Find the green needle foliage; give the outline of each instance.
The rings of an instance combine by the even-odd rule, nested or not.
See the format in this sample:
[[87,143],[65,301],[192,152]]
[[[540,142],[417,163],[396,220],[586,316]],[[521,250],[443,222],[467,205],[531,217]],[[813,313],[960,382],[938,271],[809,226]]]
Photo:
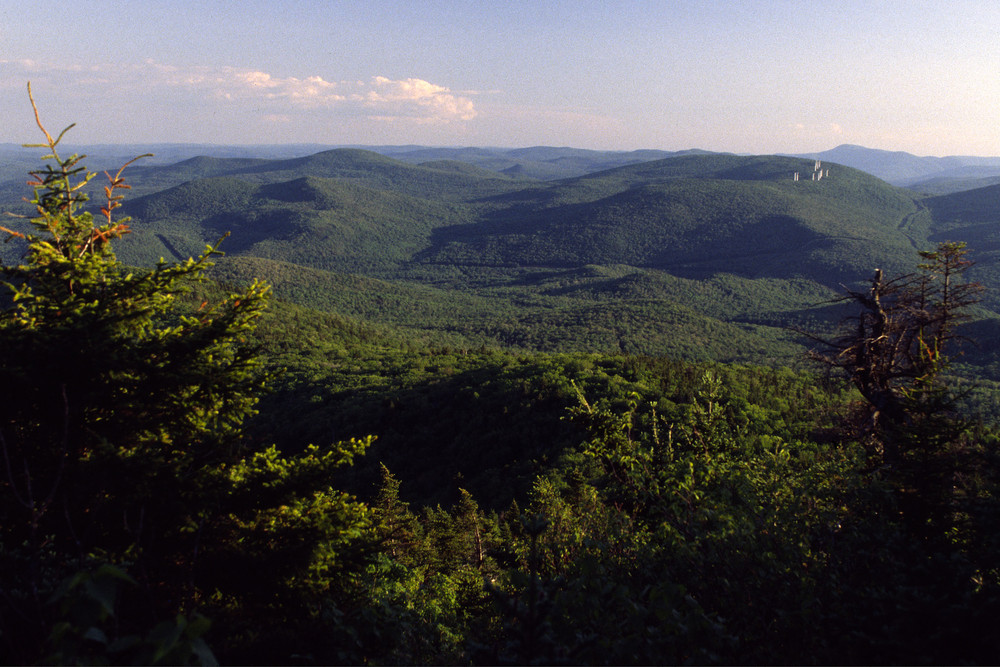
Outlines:
[[[522,226],[496,197],[475,204],[468,197],[522,186],[501,177],[479,188],[466,170],[434,168],[456,179],[434,195],[427,167],[400,169],[389,159],[335,151],[261,171],[250,181],[228,178],[183,185],[135,210],[141,235],[115,216],[126,186],[121,171],[108,175],[103,207],[88,208],[93,177],[45,131],[48,166],[33,173],[35,218],[5,233],[22,258],[0,268],[0,663],[251,664],[753,664],[992,663],[1000,649],[993,627],[1000,601],[1000,480],[996,430],[961,419],[945,357],[980,289],[962,277],[968,265],[961,243],[924,253],[916,274],[847,294],[860,313],[818,356],[847,377],[840,385],[786,369],[691,363],[636,355],[644,349],[703,358],[784,358],[783,346],[758,344],[750,334],[827,292],[819,284],[735,266],[720,241],[797,232],[799,264],[821,259],[841,272],[845,258],[801,253],[821,236],[806,209],[838,222],[847,200],[850,221],[868,218],[887,189],[849,172],[807,198],[783,175],[793,161],[720,156],[626,168],[519,196],[538,199],[532,225]],[[603,228],[674,234],[685,219],[695,231],[733,223],[719,238],[684,232],[675,240],[700,243],[690,261],[722,261],[732,273],[701,281],[658,271],[660,241],[632,247]],[[281,302],[262,317],[269,289],[257,280],[227,299],[208,273],[218,245],[184,261],[201,239],[233,227],[236,261],[221,262],[213,276],[234,280],[267,274],[277,289],[336,315]],[[565,266],[504,266],[512,247],[550,262],[546,249],[563,237],[578,242]],[[178,260],[131,270],[116,258],[153,236]],[[615,258],[648,257],[649,266],[578,266],[609,239],[622,241]],[[885,239],[916,204],[898,192],[873,228]],[[638,205],[680,202],[661,182],[696,196],[668,219]],[[326,446],[308,444],[333,434],[378,433]],[[710,166],[737,187],[701,187]],[[184,213],[157,228],[157,205]],[[850,413],[858,398],[865,398],[865,431]],[[391,269],[426,243],[423,261]],[[735,302],[743,324],[717,320]],[[332,486],[333,482],[371,498],[370,507]],[[820,326],[829,316],[817,308],[802,318]],[[379,268],[359,276],[335,273],[367,264]],[[469,261],[440,271],[446,254]],[[375,192],[380,182],[396,189],[390,200]],[[341,473],[367,450],[370,461]],[[312,269],[292,262],[312,252]],[[596,215],[581,204],[604,202]]]
[[[197,258],[131,271],[116,259],[111,243],[130,232],[126,221],[113,218],[126,185],[120,170],[109,178],[99,216],[88,210],[84,187],[94,176],[79,165],[83,156],[61,157],[57,147],[65,131],[54,139],[38,119],[49,163],[33,174],[35,216],[26,231],[3,228],[9,237],[28,248],[19,265],[0,265],[0,567],[4,577],[4,603],[0,610],[0,645],[9,662],[29,662],[57,649],[58,661],[108,659],[93,642],[74,656],[64,652],[67,633],[53,596],[61,580],[108,562],[128,573],[139,587],[107,599],[108,612],[99,619],[139,635],[165,618],[206,608],[225,623],[238,616],[247,625],[262,608],[275,617],[276,587],[307,601],[309,594],[331,594],[330,574],[349,570],[348,544],[364,536],[368,526],[363,507],[328,486],[329,472],[368,446],[368,439],[325,448],[312,447],[290,460],[275,449],[247,452],[243,429],[269,379],[249,338],[267,304],[269,287],[259,281],[213,305],[193,299],[191,292],[220,251],[212,244]],[[113,639],[111,629],[82,625],[78,635]],[[281,564],[262,582],[259,566]],[[111,614],[111,605],[124,605],[127,613]]]
[[128,233],[127,220],[112,220],[123,183],[121,172],[110,177],[101,225],[85,207],[82,186],[93,177],[79,166],[81,156],[60,157],[55,140],[46,132],[47,158],[55,162],[34,173],[36,215],[27,234],[7,229],[8,235],[26,240],[28,250],[21,265],[0,267],[5,306],[0,317],[0,384],[12,390],[0,406],[0,446],[3,452],[5,502],[2,521],[5,531],[35,547],[56,537],[55,549],[84,556],[98,547],[137,558],[157,542],[169,538],[178,505],[196,504],[204,488],[204,471],[234,453],[243,419],[252,414],[263,380],[254,351],[239,341],[251,330],[266,304],[268,286],[258,283],[218,305],[183,314],[177,301],[204,273],[217,249],[210,245],[201,257],[131,273],[116,260],[110,242]]

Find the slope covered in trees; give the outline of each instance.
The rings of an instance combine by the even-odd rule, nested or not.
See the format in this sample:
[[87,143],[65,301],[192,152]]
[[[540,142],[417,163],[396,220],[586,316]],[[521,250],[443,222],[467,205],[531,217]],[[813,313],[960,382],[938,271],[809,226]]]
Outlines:
[[[875,265],[895,274],[907,271],[913,251],[943,240],[968,240],[978,252],[974,277],[989,285],[1000,284],[986,230],[948,222],[948,209],[849,168],[825,164],[823,181],[810,180],[814,162],[792,158],[681,153],[625,166],[552,182],[518,180],[455,161],[419,166],[366,151],[338,150],[287,160],[197,158],[176,164],[136,169],[137,195],[125,208],[133,218],[133,233],[118,246],[126,263],[150,266],[160,258],[185,259],[230,231],[216,276],[243,282],[265,271],[278,297],[304,305],[402,328],[423,340],[473,347],[485,344],[552,351],[609,351],[681,355],[689,358],[790,363],[804,348],[782,329],[788,325],[831,326],[839,315],[824,305],[842,285],[858,285]],[[550,160],[594,158],[569,151],[530,149],[521,157]],[[14,241],[0,250],[10,262],[23,250]],[[995,312],[991,295],[984,303]]]
[[[225,174],[213,161],[178,166],[176,175],[201,173],[117,210],[123,180],[114,175],[99,208],[88,211],[74,157],[38,174],[34,221],[8,230],[0,308],[0,372],[11,393],[0,411],[0,554],[6,579],[0,609],[0,649],[6,662],[51,662],[525,664],[992,662],[999,646],[989,623],[1000,600],[996,430],[960,414],[946,358],[971,299],[959,299],[965,265],[943,284],[940,257],[915,255],[942,221],[910,195],[849,169],[818,181],[791,181],[791,170],[810,170],[813,163],[785,158],[679,156],[552,183],[525,183],[448,163],[419,167],[360,152],[341,151],[293,161],[245,162]],[[714,363],[793,360],[796,347],[788,322],[822,333],[838,319],[823,302],[842,278],[863,310],[855,344],[835,336],[832,360],[865,348],[885,351],[911,383],[889,383],[899,409],[867,431],[881,406],[839,378],[797,370]],[[902,316],[898,346],[865,313]],[[202,248],[229,230],[229,257]],[[872,259],[898,281],[871,282]],[[857,383],[858,366],[833,363]]]
[[492,171],[522,178],[528,178],[546,181],[572,178],[621,166],[693,153],[708,153],[696,150],[671,152],[656,150],[641,150],[621,152],[538,146],[518,149],[450,148],[422,148],[406,147],[377,149],[380,153],[405,162],[421,164],[442,159],[459,161]]
[[[684,154],[547,183],[511,179],[473,167],[412,165],[366,151],[338,150],[292,160],[200,159],[138,171],[136,177],[170,187],[135,198],[125,209],[134,218],[133,233],[119,245],[125,262],[148,265],[161,257],[186,258],[230,231],[216,275],[240,282],[264,270],[279,297],[304,305],[400,327],[425,339],[473,347],[485,344],[554,351],[591,350],[678,354],[690,358],[788,363],[803,351],[781,327],[835,321],[838,315],[821,306],[841,284],[858,284],[875,264],[894,273],[905,271],[914,247],[924,247],[932,223],[931,212],[910,194],[854,170],[836,166],[823,181],[807,180],[814,163],[790,158]],[[9,259],[17,254],[13,243],[3,249]]]
[[256,185],[230,176],[190,181],[153,196],[137,200],[127,211],[141,223],[142,236],[122,247],[133,262],[146,263],[162,256],[186,256],[206,238],[232,232],[228,253],[294,262],[307,267],[363,273],[396,266],[425,244],[431,230],[466,218],[463,205],[420,199],[397,193],[374,190],[347,180],[306,176],[275,184]]
[[546,188],[497,197],[505,206],[473,224],[442,229],[435,236],[435,245],[420,257],[429,262],[518,266],[578,266],[582,264],[623,264],[660,269],[676,275],[706,277],[723,271],[753,277],[805,277],[827,286],[855,279],[864,266],[870,266],[874,247],[884,260],[897,266],[911,249],[910,240],[898,227],[920,211],[910,196],[859,172],[841,167],[823,181],[793,181],[792,173],[808,174],[811,164],[788,158],[747,158],[731,156],[691,156],[646,163],[591,175]]
[[[766,276],[792,263],[807,278],[831,284],[868,263],[865,249],[873,246],[900,265],[910,245],[909,228],[919,233],[920,210],[910,195],[853,170],[841,168],[823,182],[791,180],[792,173],[808,174],[809,162],[787,158],[749,158],[711,155],[674,157],[544,185],[529,185],[446,168],[415,167],[359,151],[334,151],[310,157],[233,170],[224,178],[193,182],[137,201],[129,211],[140,224],[165,226],[194,218],[201,221],[203,237],[209,238],[226,215],[265,218],[264,222],[243,226],[262,237],[298,233],[291,213],[308,207],[330,215],[337,209],[360,226],[364,219],[376,220],[388,236],[375,246],[352,251],[359,261],[379,260],[386,253],[400,266],[409,261],[442,264],[521,266],[578,266],[584,264],[629,264],[680,273],[687,267],[704,265],[703,272],[718,272],[731,263],[760,266],[755,273]],[[433,232],[433,237],[416,248],[406,235]],[[342,258],[345,253],[331,240],[328,255]],[[251,194],[251,185],[263,179],[269,183]],[[787,261],[796,252],[803,261]]]
[[[249,448],[243,428],[271,375],[247,340],[266,305],[268,287],[259,281],[221,300],[184,308],[182,299],[203,277],[216,248],[209,246],[199,257],[130,272],[117,261],[112,244],[130,232],[126,220],[115,216],[125,184],[121,171],[109,176],[99,218],[84,210],[86,174],[77,156],[59,157],[58,142],[39,123],[51,163],[33,173],[35,216],[22,230],[3,228],[4,234],[28,246],[22,263],[0,266],[0,381],[7,392],[0,408],[0,448],[2,452],[0,554],[5,580],[0,618],[0,643],[4,662],[215,662],[203,636],[210,624],[200,613],[213,606],[235,635],[254,631],[241,625],[240,614],[258,615],[278,597],[292,595],[302,603],[332,595],[331,581],[316,582],[315,574],[340,567],[346,553],[370,531],[364,507],[328,485],[329,472],[363,450],[370,440],[350,441],[324,448],[308,447],[288,459],[274,448]],[[287,606],[282,621],[293,624],[306,620]],[[261,567],[273,574],[267,581],[251,582]]]

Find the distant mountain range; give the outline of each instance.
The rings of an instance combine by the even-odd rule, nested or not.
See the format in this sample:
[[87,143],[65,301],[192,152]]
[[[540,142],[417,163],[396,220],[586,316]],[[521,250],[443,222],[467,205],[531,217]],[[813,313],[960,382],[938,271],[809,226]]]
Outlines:
[[[416,165],[358,149],[337,149],[287,161],[202,158],[136,171],[137,191],[157,190],[127,203],[124,211],[187,255],[227,230],[234,232],[229,248],[326,269],[356,272],[365,267],[397,267],[402,264],[560,268],[611,264],[660,269],[696,278],[724,270],[758,278],[804,276],[831,287],[855,279],[875,263],[906,265],[913,241],[903,222],[913,228],[924,212],[911,196],[856,170],[837,166],[824,183],[794,182],[793,172],[810,173],[813,162],[799,158],[688,154],[623,166],[558,181],[525,180],[453,160],[433,160]],[[146,242],[145,263],[171,251]]]
[[[542,146],[512,149],[480,147],[360,146],[345,147],[368,150],[411,164],[422,164],[444,161],[460,162],[517,178],[549,181],[575,177],[621,166],[685,155],[711,153],[703,150],[664,151],[659,150],[607,151]],[[912,189],[922,193],[938,195],[1000,183],[1000,157],[949,156],[945,157],[922,157],[899,151],[889,151],[846,144],[826,151],[789,155],[839,164],[859,169],[895,185]],[[153,152],[155,157],[145,159],[144,165],[170,165],[192,157],[260,159],[284,159],[307,156],[342,146],[301,144],[250,146],[232,146],[205,144],[160,144],[128,146],[108,144],[84,146],[73,149],[88,154],[92,168],[110,168],[140,153]],[[14,144],[0,144],[0,184],[19,177],[35,164],[37,151],[28,150]]]
[[[570,148],[536,147],[520,149],[375,147],[369,149],[406,162],[421,163],[433,160],[457,160],[514,176],[550,180],[573,177],[626,165],[678,156],[711,153],[695,149],[680,151],[641,150],[626,152],[595,151]],[[1000,183],[1000,157],[949,156],[945,157],[919,157],[906,152],[880,150],[845,144],[824,152],[792,155],[857,168],[897,186],[910,188],[926,194],[943,194]]]
[[940,194],[1000,183],[1000,157],[973,157],[967,156],[931,157],[919,157],[905,152],[881,150],[846,144],[824,152],[798,155],[804,157],[851,166],[883,179],[892,184],[906,187],[930,194]]
[[[848,146],[809,156],[742,156],[701,151],[621,153],[545,147],[513,150],[398,147],[381,151],[342,148],[301,155],[196,156],[169,163],[137,165],[126,173],[133,188],[121,213],[132,216],[132,233],[119,246],[119,257],[134,265],[190,257],[228,232],[215,277],[238,283],[256,276],[270,281],[279,298],[431,340],[462,346],[496,345],[536,350],[612,350],[736,361],[788,361],[801,353],[787,328],[790,323],[824,327],[836,318],[826,303],[845,285],[863,285],[877,266],[894,275],[914,270],[918,251],[944,240],[968,241],[975,254],[975,278],[990,286],[982,314],[993,339],[1000,310],[1000,184],[932,196],[893,185],[846,161],[908,178],[945,179],[963,169],[993,170],[986,158],[926,158]],[[0,184],[0,210],[25,210],[23,177]],[[100,168],[129,148],[116,147],[87,164]],[[0,245],[0,260],[16,261],[17,242]],[[823,179],[812,180],[816,159],[823,161]]]
[[[375,147],[370,149],[403,161],[419,163],[432,160],[457,160],[511,175],[546,180],[569,178],[626,165],[678,156],[710,153],[695,149],[674,152],[651,150],[624,152],[595,151],[569,148],[535,147],[522,149]],[[893,184],[929,194],[940,194],[1000,183],[1000,157],[920,157],[904,152],[894,152],[845,144],[824,152],[792,155],[852,167],[866,172]]]

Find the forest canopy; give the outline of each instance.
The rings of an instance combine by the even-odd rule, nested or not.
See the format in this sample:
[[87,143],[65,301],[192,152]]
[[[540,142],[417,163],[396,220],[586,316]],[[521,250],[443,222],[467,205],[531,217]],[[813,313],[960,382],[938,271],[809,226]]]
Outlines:
[[[108,175],[98,209],[89,200],[94,178],[77,154],[66,158],[39,118],[45,164],[33,173],[33,215],[3,230],[25,252],[17,262],[0,264],[0,498],[0,657],[9,663],[290,664],[675,664],[994,662],[998,647],[991,614],[1000,601],[996,430],[964,413],[947,357],[959,323],[979,296],[974,283],[965,281],[965,248],[955,242],[923,253],[915,274],[877,276],[868,289],[848,292],[856,319],[816,355],[843,375],[636,354],[619,334],[619,351],[540,352],[527,346],[467,345],[465,334],[427,341],[407,329],[275,299],[264,281],[212,280],[278,264],[258,259],[211,273],[231,237],[190,256],[143,266],[121,262],[115,250],[148,230],[120,216],[132,166]],[[557,270],[547,281],[590,277],[632,294],[654,284],[616,266],[593,265],[571,277]],[[498,220],[493,241],[460,228],[441,252],[465,253],[511,241],[509,220]],[[361,186],[304,180],[299,190],[330,205],[368,196]],[[763,178],[775,163],[732,159],[728,178]],[[232,185],[215,182],[219,189],[193,188],[170,205],[196,208]],[[377,280],[344,277],[340,294],[364,302]],[[584,327],[622,325],[616,314],[592,303]],[[537,310],[539,337],[561,314]],[[705,344],[738,330],[704,327]],[[396,184],[409,189],[427,173],[416,170]],[[243,204],[259,194],[257,187],[239,187]],[[358,156],[325,156],[326,167]],[[691,309],[675,308],[671,316],[696,318]],[[734,289],[721,277],[713,289]],[[447,213],[426,207],[427,219]],[[249,229],[265,217],[242,219]]]

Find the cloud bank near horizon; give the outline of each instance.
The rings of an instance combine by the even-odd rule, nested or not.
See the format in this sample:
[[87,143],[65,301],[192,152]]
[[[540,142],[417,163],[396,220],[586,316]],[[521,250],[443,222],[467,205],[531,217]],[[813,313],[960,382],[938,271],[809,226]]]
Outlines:
[[89,116],[97,109],[141,108],[149,121],[158,121],[158,106],[172,114],[187,107],[193,118],[227,116],[247,118],[252,124],[279,124],[302,120],[332,122],[355,119],[385,124],[446,125],[471,121],[480,115],[473,100],[474,91],[452,92],[448,87],[414,77],[399,80],[377,74],[366,80],[331,80],[319,75],[281,77],[266,71],[233,67],[177,66],[149,60],[136,64],[65,65],[22,59],[0,61],[0,90],[10,94],[30,81],[38,99],[69,100]]

